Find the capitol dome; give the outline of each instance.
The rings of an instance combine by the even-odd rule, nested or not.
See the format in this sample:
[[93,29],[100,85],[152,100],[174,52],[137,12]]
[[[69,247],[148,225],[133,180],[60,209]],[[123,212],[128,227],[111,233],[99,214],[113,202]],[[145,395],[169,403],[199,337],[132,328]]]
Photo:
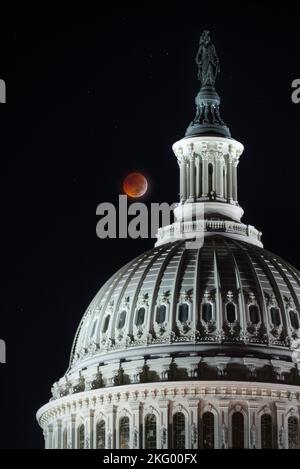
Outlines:
[[299,404],[300,400],[300,273],[281,258],[264,249],[261,232],[251,225],[242,223],[243,211],[238,202],[238,186],[237,169],[244,147],[232,137],[220,114],[220,99],[214,87],[219,67],[218,57],[206,30],[202,35],[196,61],[201,88],[196,98],[196,116],[189,126],[184,138],[174,144],[173,149],[180,172],[180,201],[174,211],[175,222],[158,230],[156,246],[127,264],[106,282],[87,309],[79,326],[72,349],[70,363],[65,375],[53,384],[51,401],[38,411],[37,417],[45,438],[45,447],[51,449],[189,449],[300,448]]
[[[68,376],[79,375],[86,376],[85,369],[96,364],[102,376],[107,377],[117,375],[122,369],[122,382],[130,383],[137,366],[137,358],[142,371],[148,363],[149,378],[159,380],[161,375],[156,372],[155,358],[165,354],[164,365],[175,365],[187,378],[193,375],[192,368],[187,367],[190,354],[197,355],[199,367],[206,365],[205,373],[213,378],[228,376],[231,364],[240,365],[240,373],[263,381],[270,378],[266,373],[268,367],[276,382],[298,382],[295,365],[292,358],[291,344],[298,338],[299,332],[300,273],[286,262],[268,251],[246,242],[223,238],[220,234],[206,238],[201,248],[188,248],[183,240],[161,246],[144,253],[121,269],[101,288],[84,315],[75,339]],[[193,356],[193,371],[202,373],[194,368],[197,361]],[[62,382],[60,393],[65,392]],[[222,355],[219,365],[217,355]],[[279,373],[280,364],[284,367]],[[109,363],[113,363],[113,372]],[[166,369],[166,375],[172,371]]]

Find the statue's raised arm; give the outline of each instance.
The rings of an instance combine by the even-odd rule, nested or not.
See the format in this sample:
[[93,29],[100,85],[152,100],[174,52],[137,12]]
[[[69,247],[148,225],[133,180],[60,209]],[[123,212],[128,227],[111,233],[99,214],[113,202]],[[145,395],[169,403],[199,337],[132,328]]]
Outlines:
[[217,75],[220,71],[219,61],[214,45],[212,44],[209,31],[204,31],[201,36],[200,40],[199,49],[196,58],[196,62],[198,66],[198,77],[201,82],[202,86],[210,86],[214,87]]

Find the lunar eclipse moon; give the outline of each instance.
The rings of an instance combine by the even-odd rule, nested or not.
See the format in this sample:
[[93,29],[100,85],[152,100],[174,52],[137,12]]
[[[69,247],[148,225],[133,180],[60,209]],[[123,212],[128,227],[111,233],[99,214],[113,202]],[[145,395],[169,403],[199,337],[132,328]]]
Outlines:
[[124,191],[129,197],[134,198],[139,198],[143,196],[147,192],[148,186],[148,182],[144,175],[140,173],[136,172],[133,172],[126,176],[123,183],[123,189]]

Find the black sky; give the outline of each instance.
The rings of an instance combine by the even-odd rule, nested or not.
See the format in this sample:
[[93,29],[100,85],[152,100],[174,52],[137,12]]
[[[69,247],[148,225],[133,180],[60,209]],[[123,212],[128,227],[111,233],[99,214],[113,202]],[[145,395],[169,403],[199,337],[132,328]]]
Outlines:
[[73,337],[84,310],[105,280],[125,263],[153,245],[153,240],[99,240],[96,236],[96,207],[100,202],[117,200],[123,178],[130,171],[142,171],[149,179],[152,188],[146,199],[147,203],[163,201],[174,202],[178,199],[178,174],[176,161],[171,149],[172,143],[184,136],[185,130],[194,115],[194,98],[199,89],[194,59],[202,29],[210,29],[221,61],[222,72],[216,85],[222,100],[222,114],[233,136],[247,147],[239,165],[239,200],[246,213],[243,220],[262,230],[264,246],[300,268],[299,235],[299,140],[300,106],[291,102],[291,82],[300,76],[299,42],[300,32],[297,13],[291,4],[281,7],[261,6],[257,1],[235,7],[198,1],[146,6],[96,10],[92,4],[70,9],[56,8],[3,12],[0,36],[0,77],[7,82],[7,105],[0,105],[2,253],[2,286],[0,324],[0,338],[7,340],[8,364],[0,367],[0,385],[1,436],[0,448],[38,448],[43,446],[42,434],[35,420],[35,411],[49,399],[52,383],[63,375],[67,367]]

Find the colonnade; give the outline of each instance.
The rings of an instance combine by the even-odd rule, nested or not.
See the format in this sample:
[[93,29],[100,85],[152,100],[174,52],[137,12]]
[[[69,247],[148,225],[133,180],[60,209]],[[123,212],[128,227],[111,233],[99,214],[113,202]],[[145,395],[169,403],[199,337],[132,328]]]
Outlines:
[[210,198],[213,193],[217,199],[221,199],[229,203],[238,203],[237,178],[237,170],[238,162],[229,157],[218,156],[212,160],[203,155],[191,155],[190,157],[186,157],[179,161],[180,171],[180,201],[205,199]]

